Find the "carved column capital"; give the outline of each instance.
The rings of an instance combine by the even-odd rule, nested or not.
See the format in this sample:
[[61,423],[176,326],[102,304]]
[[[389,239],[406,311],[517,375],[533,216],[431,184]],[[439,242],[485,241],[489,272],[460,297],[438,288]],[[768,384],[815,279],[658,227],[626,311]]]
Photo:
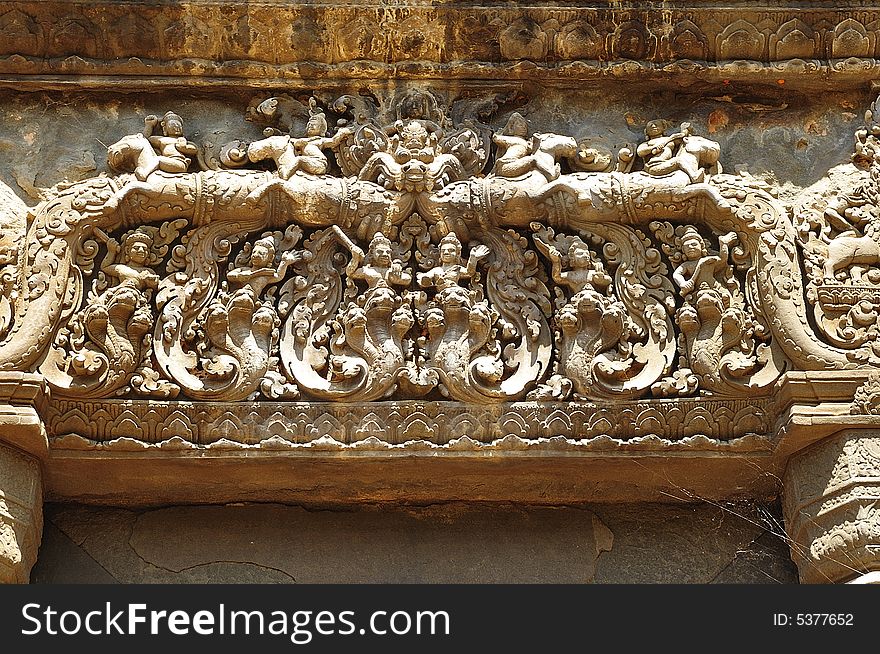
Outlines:
[[876,583],[880,570],[880,428],[844,430],[805,449],[791,458],[785,473],[783,503],[787,531],[791,539],[792,558],[797,563],[802,583]]
[[42,534],[43,517],[42,460],[48,451],[46,433],[38,411],[45,401],[46,387],[42,376],[22,373],[0,373],[0,583],[27,583],[32,568],[36,560]]

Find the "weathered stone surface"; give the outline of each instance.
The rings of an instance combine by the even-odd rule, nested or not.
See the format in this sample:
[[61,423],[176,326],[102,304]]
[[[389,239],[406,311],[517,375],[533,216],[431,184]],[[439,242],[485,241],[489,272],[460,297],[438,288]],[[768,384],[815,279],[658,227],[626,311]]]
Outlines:
[[43,518],[41,471],[37,459],[0,443],[0,583],[27,583],[32,566],[36,560],[42,534]]
[[[215,507],[180,507],[140,512],[52,504],[48,520],[120,582],[202,582],[207,581],[329,583],[391,582],[395,583],[588,582],[594,577],[596,558],[612,547],[613,536],[590,511],[556,508],[452,505],[417,508],[371,508],[326,510],[270,505],[250,505]],[[53,582],[49,568],[38,579]]]
[[785,475],[784,504],[787,530],[791,539],[792,558],[797,563],[802,583],[832,583],[849,581],[880,569],[877,553],[880,548],[880,510],[875,506],[880,495],[880,436],[875,429],[851,430],[843,431],[808,448],[791,458]]
[[531,506],[450,504],[427,507],[368,507],[328,510],[269,505],[178,507],[141,512],[54,504],[46,509],[50,525],[33,580],[53,584],[70,578],[56,557],[74,547],[90,561],[78,581],[105,580],[109,572],[118,582],[171,583],[205,581],[280,583],[378,582],[407,583],[796,583],[792,563],[764,524],[755,525],[740,517],[744,506],[593,505],[587,508],[546,508]]
[[852,85],[877,74],[878,45],[873,11],[800,2],[774,4],[772,12],[748,2],[721,6],[699,2],[661,2],[608,6],[548,5],[538,2],[513,5],[415,1],[390,5],[355,2],[239,3],[198,0],[169,4],[44,1],[30,0],[5,4],[1,19],[0,73],[21,84],[21,77],[44,84],[82,83],[78,75],[124,78],[129,85],[164,86],[197,82],[253,84],[316,79],[438,78],[496,81],[502,78],[551,80],[576,87],[585,80],[657,79],[674,86],[705,82],[724,83],[739,80],[809,85],[825,84]]
[[788,558],[780,516],[774,517],[772,510],[757,511],[755,505],[744,503],[719,503],[712,505],[695,503],[687,506],[648,505],[599,506],[594,509],[615,536],[614,547],[600,558],[595,581],[599,583],[797,583],[796,571]]

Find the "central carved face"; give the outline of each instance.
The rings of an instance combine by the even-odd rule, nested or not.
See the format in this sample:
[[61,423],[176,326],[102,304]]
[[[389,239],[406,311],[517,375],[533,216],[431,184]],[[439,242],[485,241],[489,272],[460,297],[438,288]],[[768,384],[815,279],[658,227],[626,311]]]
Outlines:
[[585,268],[590,264],[591,258],[589,250],[579,243],[573,243],[569,250],[569,258],[571,266],[575,268]]
[[459,255],[458,248],[452,243],[443,243],[440,248],[440,258],[441,262],[446,264],[453,263],[457,263],[459,259]]
[[380,267],[389,267],[392,262],[392,253],[391,248],[388,244],[380,242],[373,247],[372,256],[373,262]]
[[251,256],[251,264],[255,267],[265,267],[269,265],[274,257],[266,246],[258,243],[253,248]]
[[319,116],[315,115],[308,120],[306,128],[306,136],[322,136],[326,130],[324,120]]
[[149,254],[149,249],[146,243],[139,240],[129,242],[127,249],[127,255],[128,261],[137,265],[143,265],[145,264]]
[[425,148],[428,144],[429,137],[426,128],[421,124],[415,121],[411,121],[404,126],[401,132],[401,142],[403,147],[415,153],[415,152]]
[[682,244],[682,251],[685,257],[689,260],[694,260],[705,255],[705,248],[702,238],[694,235],[686,237]]
[[663,134],[663,130],[661,126],[658,122],[652,121],[646,125],[645,133],[648,138],[655,138],[660,136]]
[[179,137],[183,135],[183,126],[181,121],[173,118],[169,118],[164,122],[163,127],[164,135],[174,137]]

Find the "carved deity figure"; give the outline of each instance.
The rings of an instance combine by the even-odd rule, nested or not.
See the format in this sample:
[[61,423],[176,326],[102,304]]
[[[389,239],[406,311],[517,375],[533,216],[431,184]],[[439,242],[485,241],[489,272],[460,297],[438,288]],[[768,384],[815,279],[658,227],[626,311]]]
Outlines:
[[[107,254],[101,265],[101,270],[109,277],[119,280],[117,287],[126,286],[131,287],[139,291],[158,288],[159,277],[154,270],[146,265],[149,259],[153,245],[153,237],[148,233],[139,229],[132,232],[125,236],[121,244],[116,240],[97,230],[106,242]],[[120,259],[120,250],[122,254]]]
[[283,280],[290,265],[302,259],[302,252],[296,251],[283,252],[279,265],[275,266],[276,250],[275,239],[270,236],[258,239],[254,244],[247,265],[230,270],[227,275],[227,280],[233,291],[247,288],[253,294],[254,298],[258,298],[269,284],[277,283]]
[[728,289],[728,280],[720,281],[719,276],[725,276],[729,265],[730,245],[737,240],[736,232],[731,232],[719,237],[719,255],[709,255],[704,240],[695,227],[687,226],[681,238],[681,248],[684,259],[673,273],[673,279],[678,286],[683,297],[687,298],[696,292],[698,307],[701,293],[708,291],[717,293],[724,309],[730,306],[731,293]]
[[[155,115],[148,115],[144,120],[145,126],[142,133],[128,136],[108,147],[108,162],[113,169],[120,171],[132,171],[140,182],[145,181],[149,175],[158,170],[169,173],[185,173],[189,168],[192,156],[198,154],[198,146],[185,138],[182,117],[169,110],[161,120]],[[156,127],[161,127],[161,135],[155,135]]]
[[612,282],[611,278],[605,271],[602,262],[595,259],[588,247],[579,237],[575,237],[569,245],[568,252],[569,270],[563,270],[562,263],[562,254],[555,246],[549,246],[547,253],[552,265],[551,276],[557,284],[568,287],[575,296],[587,289],[596,289],[604,291]]
[[[544,175],[549,182],[560,176],[560,167],[553,152],[541,147],[541,141],[540,135],[535,135],[529,138],[527,120],[520,114],[514,111],[509,118],[504,128],[493,136],[493,140],[499,148],[495,164],[492,172],[500,177],[515,178],[523,176],[532,171],[537,171]],[[576,147],[572,139],[572,144]]]
[[[372,239],[366,255],[358,249],[352,251],[352,258],[347,270],[348,279],[359,279],[365,281],[368,287],[368,298],[380,289],[389,289],[393,286],[408,286],[412,280],[412,275],[403,269],[401,261],[393,259],[392,242],[379,231]],[[361,264],[365,257],[367,263]]]
[[[187,171],[191,162],[191,157],[197,154],[198,150],[197,146],[184,137],[183,122],[181,116],[169,110],[160,121],[156,115],[150,115],[145,118],[144,134],[156,154],[155,167],[150,170],[142,170],[140,165],[135,172],[136,176],[142,181],[152,172],[157,169],[170,173],[182,173]],[[162,135],[154,135],[157,126],[161,127]]]
[[272,135],[250,144],[247,149],[247,157],[252,163],[272,158],[276,163],[279,177],[285,180],[289,179],[298,171],[308,175],[318,176],[327,174],[329,162],[323,150],[335,148],[354,131],[352,127],[343,127],[332,137],[326,137],[328,126],[324,113],[316,108],[316,103],[313,97],[310,102],[310,117],[303,137],[292,137],[288,135]]
[[478,261],[491,253],[487,245],[480,245],[472,249],[466,264],[462,265],[462,244],[454,233],[449,233],[440,241],[440,264],[425,273],[419,274],[417,280],[421,287],[434,287],[437,291],[437,300],[441,305],[452,304],[470,305],[469,293],[458,283],[464,279],[469,279],[475,274]]
[[650,121],[645,128],[646,141],[638,145],[637,154],[645,160],[644,171],[651,176],[663,176],[679,170],[685,172],[693,184],[705,181],[707,172],[718,172],[717,164],[720,153],[720,146],[716,143],[692,133],[690,123],[683,123],[679,132],[665,136],[662,124],[658,121]]

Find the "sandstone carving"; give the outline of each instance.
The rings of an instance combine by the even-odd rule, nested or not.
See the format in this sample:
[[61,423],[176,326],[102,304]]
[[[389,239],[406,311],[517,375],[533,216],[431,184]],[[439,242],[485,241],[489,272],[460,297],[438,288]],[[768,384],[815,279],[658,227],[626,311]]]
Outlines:
[[[649,122],[644,143],[611,154],[561,134],[533,132],[517,112],[499,117],[500,129],[481,122],[499,108],[497,97],[450,106],[432,91],[408,91],[384,103],[347,95],[322,107],[281,95],[254,104],[249,118],[267,126],[263,140],[234,140],[190,173],[198,148],[184,138],[182,121],[173,111],[107,148],[109,161],[121,174],[58,187],[55,195],[32,210],[25,248],[11,254],[4,270],[3,369],[40,370],[57,396],[84,399],[127,395],[226,401],[260,398],[347,401],[440,397],[480,404],[522,400],[613,399],[702,394],[735,397],[765,393],[785,369],[844,368],[875,360],[880,266],[872,248],[880,129],[872,121],[856,135],[855,162],[871,172],[866,181],[815,212],[794,215],[755,178],[721,173],[719,145],[693,133],[689,124],[666,136],[662,121]],[[248,169],[264,159],[275,160],[274,171]],[[289,134],[306,119],[305,137]],[[803,255],[808,277],[800,276],[799,255]]]

